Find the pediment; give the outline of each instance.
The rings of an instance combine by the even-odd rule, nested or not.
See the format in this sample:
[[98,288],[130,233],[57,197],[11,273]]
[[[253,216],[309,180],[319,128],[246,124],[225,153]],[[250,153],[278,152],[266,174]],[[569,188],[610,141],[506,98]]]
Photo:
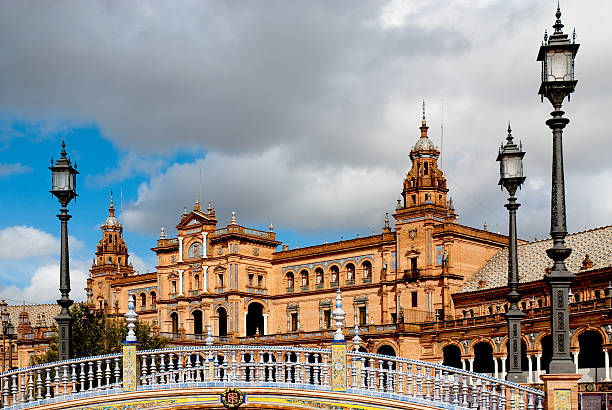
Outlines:
[[203,225],[216,225],[216,220],[212,217],[208,215],[198,211],[193,211],[181,220],[177,226],[176,225],[177,230],[186,229],[193,229],[199,227]]

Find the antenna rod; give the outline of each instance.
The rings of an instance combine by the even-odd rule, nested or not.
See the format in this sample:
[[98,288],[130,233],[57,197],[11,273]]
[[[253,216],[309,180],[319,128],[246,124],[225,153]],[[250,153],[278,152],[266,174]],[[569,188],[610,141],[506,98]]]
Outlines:
[[201,202],[202,198],[202,167],[200,167],[200,177],[199,194],[198,201]]
[[443,133],[444,127],[443,129],[444,117],[444,99],[442,99],[441,104],[441,139],[440,150],[439,165],[439,169],[443,172],[442,164],[443,148],[444,142]]

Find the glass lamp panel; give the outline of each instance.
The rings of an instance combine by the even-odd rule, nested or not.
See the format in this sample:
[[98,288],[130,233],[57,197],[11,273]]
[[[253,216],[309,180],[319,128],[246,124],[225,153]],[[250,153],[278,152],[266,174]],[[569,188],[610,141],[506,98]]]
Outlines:
[[70,174],[68,169],[63,170],[57,170],[53,171],[53,191],[68,191],[70,188],[69,184]]
[[572,61],[572,55],[571,51],[549,50],[546,55],[546,66],[547,76],[546,81],[571,81],[573,77],[572,68],[573,70]]
[[509,156],[503,158],[502,162],[504,163],[504,173],[503,178],[517,178],[522,176],[522,162],[520,157],[516,156]]
[[72,192],[76,192],[76,173],[71,173],[70,177],[71,186],[70,184],[70,189]]

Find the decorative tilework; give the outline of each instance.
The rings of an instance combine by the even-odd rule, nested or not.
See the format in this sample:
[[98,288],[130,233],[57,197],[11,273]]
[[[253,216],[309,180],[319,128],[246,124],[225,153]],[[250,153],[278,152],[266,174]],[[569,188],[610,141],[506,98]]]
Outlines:
[[123,346],[123,388],[125,392],[137,391],[137,379],[136,368],[137,364],[136,359],[136,344],[131,344],[125,343]]
[[572,410],[571,390],[567,389],[560,389],[554,391],[554,410]]
[[332,342],[332,390],[342,392],[346,391],[346,342]]
[[[587,253],[594,264],[591,269],[598,269],[612,266],[612,225],[581,232],[570,234],[566,237],[566,245],[573,250],[565,262],[568,270],[575,273],[581,269],[584,258]],[[519,279],[520,283],[524,283],[536,281],[543,279],[547,267],[552,266],[552,260],[546,255],[546,250],[552,247],[552,239],[518,245],[518,259]],[[458,293],[464,293],[487,289],[502,287],[507,285],[508,257],[508,252],[506,248],[497,253],[473,276],[469,279]],[[485,284],[479,287],[479,283]]]
[[138,294],[144,291],[145,293],[149,293],[152,290],[158,291],[158,287],[156,286],[149,286],[151,287],[147,287],[135,289],[130,291],[130,293],[133,293]]
[[307,264],[296,265],[284,267],[282,270],[283,274],[287,271],[292,271],[297,272],[302,269],[307,269],[311,271],[318,266],[322,266],[327,269],[330,265],[335,264],[342,266],[346,263],[350,261],[357,265],[359,265],[363,261],[367,259],[374,263],[374,254],[368,254],[366,255],[361,255],[353,257],[346,258],[336,259],[313,263]]

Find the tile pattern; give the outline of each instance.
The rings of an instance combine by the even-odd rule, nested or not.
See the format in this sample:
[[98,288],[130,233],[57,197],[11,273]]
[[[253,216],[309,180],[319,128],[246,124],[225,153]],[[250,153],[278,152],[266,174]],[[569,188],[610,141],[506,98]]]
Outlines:
[[[593,263],[592,270],[612,266],[612,226],[606,226],[581,232],[570,234],[566,237],[566,245],[572,249],[572,254],[565,260],[568,270],[575,273],[579,271],[587,253]],[[552,266],[552,260],[546,255],[546,250],[552,247],[552,239],[524,243],[518,246],[518,257],[519,279],[520,283],[532,282],[543,279],[547,267]],[[507,247],[497,253],[473,276],[467,281],[458,293],[464,293],[507,286],[508,258],[508,252]]]
[[332,390],[342,392],[346,391],[347,382],[346,377],[346,342],[332,342]]
[[55,304],[40,304],[26,305],[20,304],[22,305],[9,305],[7,309],[9,313],[9,320],[16,329],[19,323],[19,314],[24,311],[28,313],[30,323],[32,326],[36,326],[40,323],[44,327],[49,328],[56,325],[55,318],[59,314],[61,309],[59,305]]

